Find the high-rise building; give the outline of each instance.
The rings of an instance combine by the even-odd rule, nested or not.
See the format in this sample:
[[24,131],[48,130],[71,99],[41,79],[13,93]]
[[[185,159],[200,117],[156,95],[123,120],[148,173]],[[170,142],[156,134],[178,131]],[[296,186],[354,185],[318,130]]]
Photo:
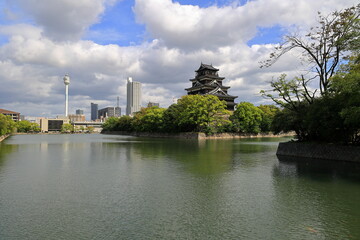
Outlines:
[[109,117],[120,117],[121,113],[121,108],[119,107],[108,107],[106,108],[100,109],[98,112],[98,118],[101,119],[105,119]]
[[141,84],[142,83],[133,81],[131,77],[130,76],[127,80],[127,98],[126,115],[134,115],[132,114],[141,110]]
[[92,103],[91,104],[91,120],[94,121],[97,119],[98,119],[98,104]]
[[80,109],[77,109],[76,112],[77,115],[83,115],[84,113],[84,111]]

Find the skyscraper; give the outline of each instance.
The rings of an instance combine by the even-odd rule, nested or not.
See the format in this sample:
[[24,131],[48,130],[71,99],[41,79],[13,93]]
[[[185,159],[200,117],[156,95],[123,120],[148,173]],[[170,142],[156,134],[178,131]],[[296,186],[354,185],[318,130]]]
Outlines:
[[84,113],[84,111],[80,109],[77,109],[76,112],[77,115],[83,115]]
[[91,120],[94,121],[97,119],[98,119],[98,104],[92,103],[91,104]]
[[141,110],[141,84],[142,83],[133,81],[131,77],[130,76],[127,80],[127,100],[126,115],[134,115],[132,114]]

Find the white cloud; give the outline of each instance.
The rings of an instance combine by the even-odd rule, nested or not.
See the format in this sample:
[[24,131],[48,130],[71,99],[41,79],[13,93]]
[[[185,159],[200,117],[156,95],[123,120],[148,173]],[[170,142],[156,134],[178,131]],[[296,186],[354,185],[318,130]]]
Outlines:
[[22,9],[32,17],[37,24],[43,27],[45,35],[54,40],[79,40],[89,26],[99,21],[100,16],[104,11],[107,4],[115,4],[115,0],[64,0],[44,0],[40,1],[36,0],[14,0]]
[[337,8],[354,4],[353,0],[346,0],[341,2],[334,0],[329,0],[325,5],[323,1],[297,0],[280,1],[276,0],[265,0],[251,1],[246,4],[241,6],[233,5],[221,7],[213,6],[206,8],[201,8],[197,6],[185,5],[181,5],[170,0],[137,0],[134,9],[138,21],[146,25],[146,28],[154,38],[162,39],[167,46],[193,50],[201,48],[214,48],[222,46],[232,45],[238,42],[245,43],[256,35],[256,26],[268,27],[278,24],[289,26],[293,24],[312,24],[315,20],[315,13],[319,10],[326,12]]
[[79,108],[89,113],[90,102],[97,102],[101,107],[116,106],[116,96],[120,96],[120,104],[124,113],[126,102],[126,91],[125,78],[129,76],[143,83],[143,104],[149,101],[158,102],[164,107],[170,106],[173,97],[179,97],[186,94],[185,88],[190,86],[189,79],[195,76],[194,72],[202,62],[211,64],[220,69],[219,75],[226,78],[223,85],[230,85],[230,94],[239,96],[237,101],[251,101],[256,104],[265,102],[259,95],[260,89],[266,89],[270,80],[285,72],[291,77],[300,74],[304,67],[299,65],[297,52],[283,56],[281,60],[271,68],[259,69],[259,61],[266,59],[274,46],[270,44],[246,46],[246,42],[254,36],[259,26],[270,26],[277,24],[287,27],[293,24],[312,24],[316,19],[316,10],[329,11],[352,5],[355,1],[329,1],[291,0],[285,1],[265,0],[251,1],[242,6],[234,5],[230,6],[201,8],[194,6],[185,6],[166,0],[136,0],[134,11],[138,20],[145,24],[146,28],[155,39],[135,46],[102,45],[91,41],[86,41],[79,39],[90,25],[98,21],[106,5],[115,3],[103,0],[55,1],[44,1],[39,5],[36,0],[16,0],[15,2],[35,19],[36,24],[25,23],[13,25],[0,25],[0,35],[9,36],[8,42],[0,44],[0,107],[20,112],[26,115],[41,115],[42,113],[53,116],[63,113],[64,89],[62,78],[65,73],[69,73],[71,78],[70,93],[70,113]]

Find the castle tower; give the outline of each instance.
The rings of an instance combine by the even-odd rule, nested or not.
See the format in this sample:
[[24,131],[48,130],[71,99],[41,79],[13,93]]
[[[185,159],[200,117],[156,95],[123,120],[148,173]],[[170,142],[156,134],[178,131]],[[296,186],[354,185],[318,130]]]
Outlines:
[[196,95],[194,94],[206,95],[208,94],[216,96],[221,100],[226,101],[227,109],[233,111],[235,106],[234,100],[238,96],[233,96],[228,94],[227,92],[230,87],[228,86],[222,86],[222,82],[225,78],[217,76],[219,69],[215,68],[211,65],[201,63],[199,69],[195,71],[196,75],[194,79],[190,79],[193,85],[189,88],[185,89],[188,93],[188,95]]

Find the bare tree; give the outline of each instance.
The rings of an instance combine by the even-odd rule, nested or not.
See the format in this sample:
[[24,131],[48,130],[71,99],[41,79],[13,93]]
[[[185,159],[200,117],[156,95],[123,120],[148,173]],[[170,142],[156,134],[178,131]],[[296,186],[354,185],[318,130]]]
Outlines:
[[347,58],[351,51],[358,51],[360,48],[360,22],[359,18],[360,12],[360,3],[356,6],[352,7],[340,11],[336,11],[326,16],[318,12],[318,25],[310,29],[308,34],[302,36],[295,34],[285,36],[284,41],[280,46],[276,47],[274,52],[270,54],[269,59],[261,63],[261,67],[268,67],[275,63],[280,57],[294,49],[300,49],[302,53],[303,61],[309,63],[309,70],[315,73],[315,77],[307,79],[303,76],[291,81],[286,81],[284,77],[280,77],[277,81],[271,81],[272,92],[276,92],[279,96],[275,97],[267,91],[261,91],[263,96],[272,98],[276,102],[281,105],[288,103],[295,107],[293,101],[297,101],[304,100],[311,104],[315,96],[316,90],[312,93],[308,88],[308,83],[314,79],[318,79],[318,84],[321,96],[328,94],[330,79],[335,73],[342,60]]

